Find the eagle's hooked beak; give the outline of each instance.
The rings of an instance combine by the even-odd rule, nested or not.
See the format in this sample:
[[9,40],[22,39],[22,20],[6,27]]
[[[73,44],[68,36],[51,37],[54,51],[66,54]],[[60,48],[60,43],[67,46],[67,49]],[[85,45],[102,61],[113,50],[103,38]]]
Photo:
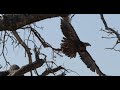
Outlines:
[[88,43],[84,42],[85,46],[92,46]]

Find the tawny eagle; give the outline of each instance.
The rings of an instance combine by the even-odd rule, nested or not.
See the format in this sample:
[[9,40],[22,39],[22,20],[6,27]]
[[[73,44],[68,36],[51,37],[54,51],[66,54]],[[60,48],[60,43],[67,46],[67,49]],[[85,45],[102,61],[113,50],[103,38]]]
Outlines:
[[103,74],[102,72],[97,65],[91,56],[86,49],[86,46],[90,46],[90,45],[89,43],[85,43],[80,40],[77,34],[71,24],[68,20],[68,17],[63,17],[61,20],[61,29],[64,36],[62,41],[61,46],[62,52],[66,55],[71,58],[76,57],[77,52],[80,56],[82,61],[86,64],[88,68],[90,68],[91,71],[95,72],[100,76],[105,76],[104,72]]

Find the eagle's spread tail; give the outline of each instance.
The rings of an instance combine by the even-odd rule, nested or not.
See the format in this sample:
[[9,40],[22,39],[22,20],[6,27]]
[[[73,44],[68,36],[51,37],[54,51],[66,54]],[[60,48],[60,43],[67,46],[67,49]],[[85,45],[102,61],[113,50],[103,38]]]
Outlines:
[[82,61],[87,65],[87,68],[90,68],[91,71],[95,72],[100,76],[107,76],[103,73],[102,72],[97,65],[91,56],[87,51],[87,50],[83,52],[78,52],[80,56]]

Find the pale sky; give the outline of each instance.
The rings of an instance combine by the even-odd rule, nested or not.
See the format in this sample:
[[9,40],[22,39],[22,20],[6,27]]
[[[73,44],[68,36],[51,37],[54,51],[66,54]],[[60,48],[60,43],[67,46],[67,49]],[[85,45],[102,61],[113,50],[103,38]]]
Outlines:
[[[114,47],[112,46],[116,43],[116,39],[104,39],[100,37],[105,36],[107,36],[108,35],[104,32],[100,31],[102,27],[103,30],[104,28],[104,27],[99,14],[77,14],[73,17],[72,22],[72,24],[76,31],[81,41],[85,42],[89,42],[91,45],[91,47],[87,47],[88,52],[89,52],[95,61],[97,65],[98,65],[102,72],[108,75],[115,76],[119,76],[120,74],[119,67],[120,69],[120,59],[119,61],[120,56],[120,52],[117,52],[113,50],[108,50],[104,48]],[[43,30],[39,29],[37,29],[40,33],[43,38],[50,44],[54,47],[59,48],[60,46],[61,40],[63,36],[60,27],[60,18],[51,18],[53,19],[48,19],[35,23],[40,27],[44,27]],[[84,76],[96,76],[97,74],[93,72],[89,69],[86,66],[82,61],[79,56],[78,54],[77,57],[72,59],[69,58],[63,54],[62,54],[64,57],[57,56],[56,61],[57,65],[61,65],[65,67],[66,69],[70,69],[78,73],[79,75]],[[28,64],[28,62],[27,58],[24,58],[24,50],[22,47],[18,48],[13,52],[13,49],[11,43],[8,46],[9,53],[8,54],[7,58],[11,63],[12,64],[16,64],[22,66]],[[105,18],[111,28],[115,28],[119,33],[120,29],[120,15],[118,14],[104,14]],[[47,60],[52,60],[51,49],[44,49],[44,48],[40,51],[45,54],[48,55]],[[78,76],[76,73],[72,72],[71,73],[67,73],[67,76]],[[0,64],[5,64],[3,57],[0,57]],[[40,71],[38,72],[40,73],[44,70],[43,67],[36,70]],[[21,35],[22,35],[25,33],[23,32]],[[38,45],[40,44],[38,41]],[[119,46],[118,44],[118,48],[119,50]],[[18,30],[19,32],[21,31],[19,30]],[[2,47],[1,45],[0,47]],[[27,73],[26,75],[28,75]]]

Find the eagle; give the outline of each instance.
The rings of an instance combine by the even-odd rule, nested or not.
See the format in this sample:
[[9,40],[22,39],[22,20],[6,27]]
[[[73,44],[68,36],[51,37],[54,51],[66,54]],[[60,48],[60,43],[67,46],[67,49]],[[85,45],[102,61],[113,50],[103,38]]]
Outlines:
[[91,71],[95,72],[100,76],[106,76],[99,68],[95,62],[92,57],[86,49],[87,46],[91,46],[89,43],[83,42],[80,40],[77,34],[71,24],[69,20],[69,19],[68,15],[67,17],[62,17],[61,22],[61,27],[60,25],[63,35],[64,35],[63,40],[60,41],[62,41],[61,46],[62,53],[63,53],[67,56],[71,58],[75,58],[77,53],[80,55],[82,61],[86,64],[87,68],[90,68]]

